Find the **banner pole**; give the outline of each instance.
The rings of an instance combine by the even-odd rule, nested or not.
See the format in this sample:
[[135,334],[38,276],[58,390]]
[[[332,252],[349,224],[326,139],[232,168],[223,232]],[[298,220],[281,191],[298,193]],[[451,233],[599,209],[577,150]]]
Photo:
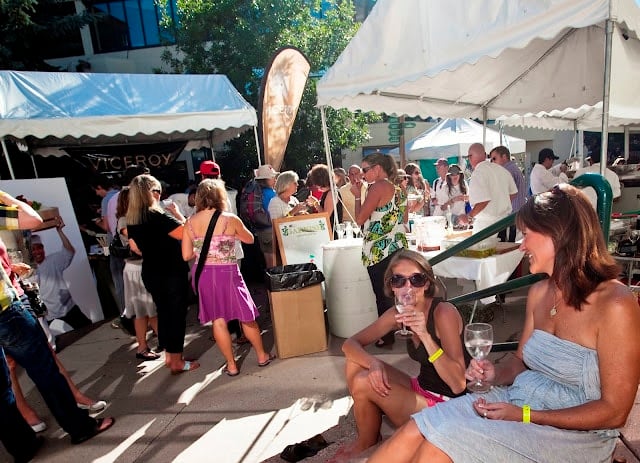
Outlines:
[[254,134],[256,142],[256,149],[257,153],[258,167],[262,165],[261,160],[261,155],[260,150],[259,139],[258,135],[257,126],[254,126]]

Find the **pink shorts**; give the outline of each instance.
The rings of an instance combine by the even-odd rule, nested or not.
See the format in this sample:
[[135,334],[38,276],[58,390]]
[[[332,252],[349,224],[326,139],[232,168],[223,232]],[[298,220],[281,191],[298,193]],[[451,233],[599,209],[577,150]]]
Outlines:
[[427,401],[427,406],[431,407],[439,403],[447,401],[450,399],[449,397],[444,395],[431,392],[432,391],[424,390],[419,384],[417,378],[413,377],[415,378],[411,378],[411,387],[414,392],[424,397]]

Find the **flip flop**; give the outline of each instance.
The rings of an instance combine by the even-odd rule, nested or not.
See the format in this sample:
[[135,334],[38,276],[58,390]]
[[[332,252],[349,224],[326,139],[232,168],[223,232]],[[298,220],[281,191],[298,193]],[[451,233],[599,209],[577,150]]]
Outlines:
[[194,370],[200,367],[199,363],[195,361],[191,361],[185,360],[184,363],[183,368],[178,370],[171,370],[171,374],[174,375],[178,375],[183,373],[186,372]]
[[152,350],[147,349],[141,352],[137,352],[135,356],[136,356],[137,359],[148,360],[157,360],[160,356],[159,354],[151,351]]
[[240,374],[240,370],[239,369],[234,372],[232,372],[227,368],[225,367],[223,370],[224,373],[229,376],[232,377],[238,376]]
[[71,443],[75,445],[82,443],[103,432],[107,430],[112,427],[116,420],[112,417],[108,417],[106,418],[102,418],[96,419],[96,423],[94,428],[88,433],[80,436],[76,436],[71,438]]
[[272,360],[276,359],[276,356],[272,353],[270,353],[268,358],[267,360],[263,362],[259,362],[258,365],[260,367],[264,367],[268,366],[271,362]]

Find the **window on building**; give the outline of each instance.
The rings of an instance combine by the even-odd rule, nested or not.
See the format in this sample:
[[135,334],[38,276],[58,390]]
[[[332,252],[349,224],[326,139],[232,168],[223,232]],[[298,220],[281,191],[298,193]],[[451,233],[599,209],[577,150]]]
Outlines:
[[[72,31],[65,31],[63,35],[57,35],[41,42],[42,52],[43,59],[51,59],[70,56],[75,56],[84,54],[80,30]],[[35,22],[39,24],[46,24],[49,18],[53,18],[76,15],[76,11],[74,2],[62,2],[58,3],[50,2],[41,2],[37,9]],[[62,34],[61,30],[57,29],[55,33]]]
[[[160,26],[163,13],[161,6],[157,5],[155,0],[98,0],[88,5],[88,10],[92,13],[102,16],[90,27],[94,53],[102,53],[171,44],[175,42],[174,36]],[[167,5],[167,14],[177,23],[176,8],[176,0],[170,0]]]

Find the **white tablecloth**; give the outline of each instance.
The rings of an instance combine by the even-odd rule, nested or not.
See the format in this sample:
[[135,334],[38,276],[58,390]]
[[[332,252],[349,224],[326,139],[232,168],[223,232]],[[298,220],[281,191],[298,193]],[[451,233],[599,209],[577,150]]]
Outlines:
[[[446,278],[460,278],[474,281],[476,290],[484,289],[507,281],[508,277],[512,274],[522,259],[524,253],[517,249],[501,254],[497,254],[484,258],[476,258],[452,256],[437,264],[433,268],[435,275]],[[436,255],[441,251],[432,251],[423,253],[428,259]],[[482,303],[487,304],[495,301],[495,295],[481,300]]]

